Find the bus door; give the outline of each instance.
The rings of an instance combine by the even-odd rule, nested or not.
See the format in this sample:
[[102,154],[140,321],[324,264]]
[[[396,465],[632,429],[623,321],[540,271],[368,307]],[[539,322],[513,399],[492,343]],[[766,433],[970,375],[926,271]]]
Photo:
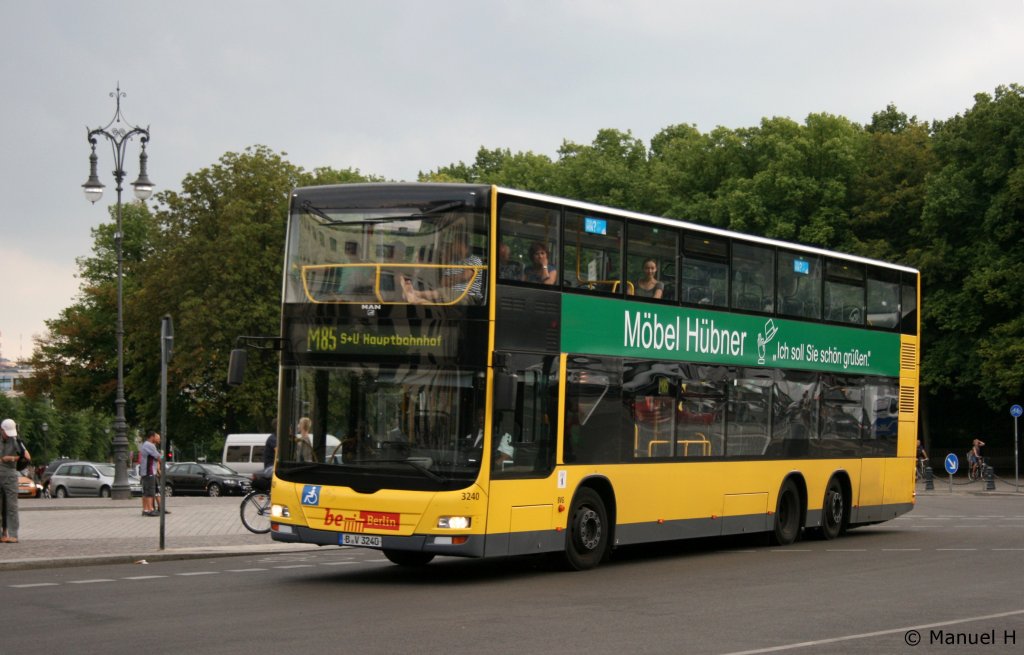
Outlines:
[[492,405],[492,426],[490,444],[490,474],[487,555],[524,553],[550,549],[550,544],[539,543],[550,537],[557,510],[558,491],[553,473],[555,460],[559,414],[559,383],[558,356],[549,354],[511,353],[504,357],[506,369],[504,373],[512,375],[513,391],[506,400],[509,406]]

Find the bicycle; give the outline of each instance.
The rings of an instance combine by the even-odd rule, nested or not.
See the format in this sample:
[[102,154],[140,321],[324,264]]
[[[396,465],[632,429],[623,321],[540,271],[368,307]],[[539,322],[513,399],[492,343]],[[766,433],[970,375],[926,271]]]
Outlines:
[[969,458],[968,477],[969,481],[975,481],[983,478],[985,469],[985,462],[984,457],[979,456],[974,458]]
[[240,515],[243,525],[250,531],[256,534],[265,534],[271,531],[271,501],[269,491],[258,487],[254,478],[254,485],[251,491],[243,497],[240,507]]

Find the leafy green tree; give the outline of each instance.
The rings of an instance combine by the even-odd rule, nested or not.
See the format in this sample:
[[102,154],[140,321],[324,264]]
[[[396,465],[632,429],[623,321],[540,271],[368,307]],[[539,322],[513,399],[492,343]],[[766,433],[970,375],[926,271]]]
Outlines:
[[630,133],[611,129],[601,129],[590,146],[565,141],[560,148],[551,191],[559,195],[600,204],[643,211],[647,205],[646,181],[648,169],[646,145]]
[[[117,357],[115,341],[117,276],[114,211],[111,207],[112,220],[93,229],[93,255],[77,260],[81,282],[79,294],[73,303],[62,311],[57,318],[45,321],[49,332],[38,340],[31,361],[35,376],[25,381],[25,392],[31,399],[49,395],[60,410],[95,408],[113,412],[116,391]],[[123,279],[125,306],[137,287],[137,268],[150,251],[153,234],[153,219],[144,203],[123,204],[122,218],[123,240]],[[126,406],[126,414],[130,424],[134,417],[134,406],[129,402]],[[126,353],[125,366],[127,372],[132,360]]]
[[934,148],[941,168],[928,179],[928,194],[922,213],[922,247],[920,262],[928,297],[924,305],[925,342],[929,351],[922,374],[932,393],[961,394],[974,390],[995,409],[1024,394],[1024,259],[1024,88],[1017,84],[997,87],[994,95],[976,94],[974,106],[962,115],[935,125]]
[[876,113],[867,129],[868,139],[863,165],[852,185],[853,206],[851,214],[853,231],[852,252],[886,261],[914,263],[921,248],[921,216],[927,193],[927,177],[938,169],[927,124],[919,124],[914,116],[909,118],[890,103],[885,111]]

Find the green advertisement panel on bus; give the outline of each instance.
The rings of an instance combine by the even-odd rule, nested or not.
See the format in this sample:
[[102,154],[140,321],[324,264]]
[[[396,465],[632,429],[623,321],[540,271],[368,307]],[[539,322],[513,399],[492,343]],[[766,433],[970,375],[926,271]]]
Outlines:
[[900,355],[900,338],[898,334],[838,326],[805,323],[763,316],[735,314],[566,294],[563,298],[561,335],[562,347],[565,352],[687,361],[742,366],[763,366],[895,377],[899,375]]

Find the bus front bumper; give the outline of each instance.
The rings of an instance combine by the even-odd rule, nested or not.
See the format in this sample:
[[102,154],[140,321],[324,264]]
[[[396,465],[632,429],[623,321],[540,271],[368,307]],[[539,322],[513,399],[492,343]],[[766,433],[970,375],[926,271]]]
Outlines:
[[[381,537],[381,550],[388,550],[422,552],[444,555],[467,557],[482,557],[484,553],[485,537],[481,535],[420,535],[414,534],[408,536],[374,535]],[[320,530],[307,527],[280,523],[272,523],[271,535],[273,540],[290,543],[306,543],[324,546],[341,546],[342,533],[328,530]],[[459,543],[455,542],[465,539]]]

